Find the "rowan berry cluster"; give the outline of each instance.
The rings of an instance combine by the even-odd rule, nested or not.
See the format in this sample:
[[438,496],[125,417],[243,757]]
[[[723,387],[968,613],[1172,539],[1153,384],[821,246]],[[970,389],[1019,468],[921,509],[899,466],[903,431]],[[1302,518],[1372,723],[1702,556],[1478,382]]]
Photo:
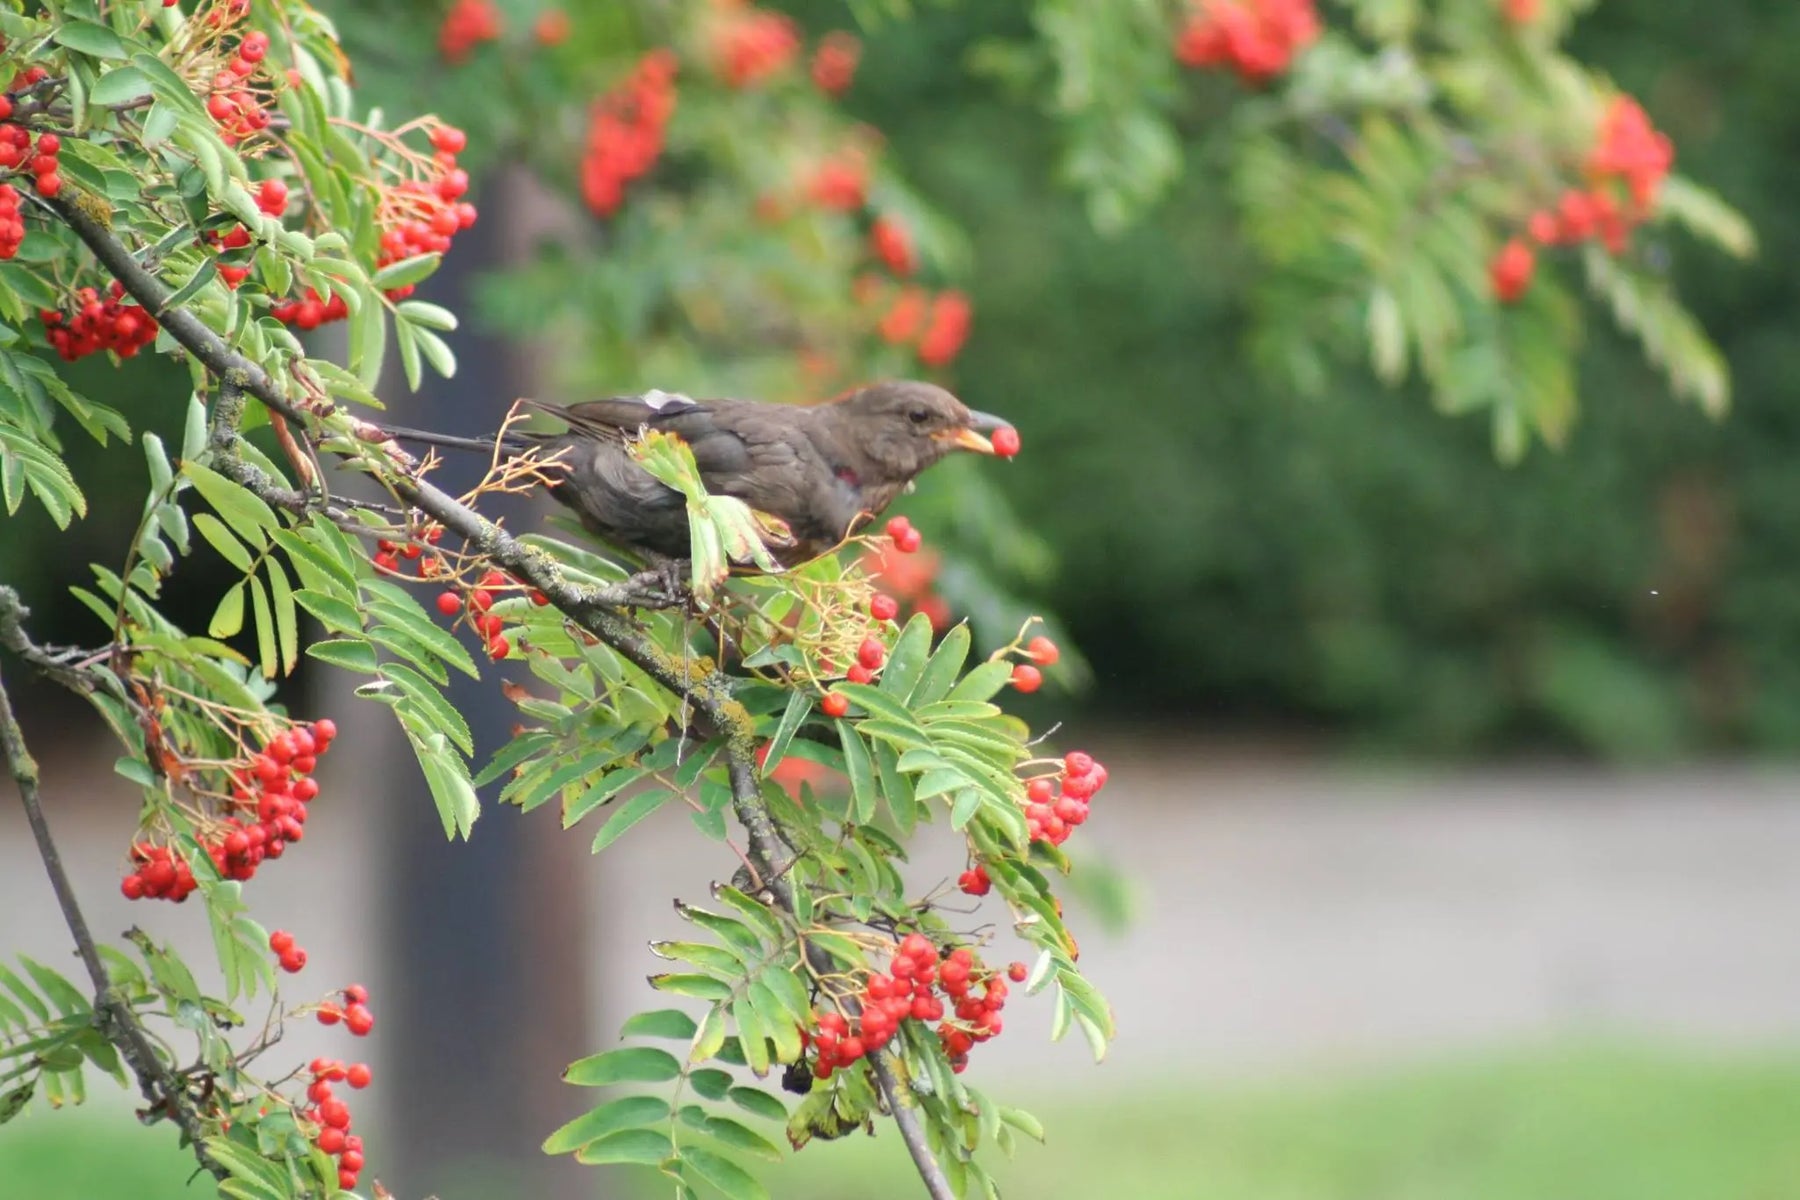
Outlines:
[[716,12],[707,35],[709,57],[716,76],[733,89],[744,89],[756,85],[785,70],[794,62],[802,43],[797,25],[786,15],[749,6],[740,0],[712,0]]
[[124,303],[124,287],[115,281],[105,299],[92,287],[80,288],[75,295],[75,311],[71,314],[41,309],[38,315],[50,344],[65,361],[73,361],[100,351],[110,351],[122,358],[131,358],[155,338],[158,326],[151,314],[137,305]]
[[1060,659],[1060,650],[1050,638],[1041,635],[1033,637],[1020,652],[1031,661],[1018,663],[1013,670],[1011,681],[1014,688],[1022,693],[1036,692],[1043,682],[1041,667],[1054,665]]
[[[1000,1034],[1009,985],[1001,973],[987,968],[968,947],[957,947],[944,957],[930,939],[916,933],[907,935],[897,947],[886,972],[873,972],[853,999],[855,1021],[836,1011],[817,1012],[813,1029],[801,1032],[814,1051],[813,1075],[821,1080],[886,1046],[907,1020],[937,1024],[937,1033],[955,1071],[964,1071],[971,1048]],[[1007,974],[1016,980],[1024,979],[1024,964],[1014,963]]]
[[19,208],[20,195],[10,184],[0,184],[0,261],[15,257],[22,244],[25,234],[25,228]]
[[972,320],[972,306],[965,293],[951,288],[934,294],[916,284],[901,288],[879,321],[877,331],[882,339],[892,345],[915,345],[918,358],[928,366],[943,367],[955,359],[966,341]]
[[[421,167],[422,174],[384,188],[378,205],[377,224],[382,230],[376,268],[428,253],[447,253],[456,234],[474,224],[479,214],[474,205],[462,199],[469,189],[468,173],[457,164],[458,155],[467,147],[467,136],[460,128],[436,123],[430,126],[429,137],[434,153]],[[403,299],[414,291],[414,284],[388,290],[389,299]]]
[[610,216],[622,203],[627,185],[648,172],[663,152],[666,126],[674,110],[677,96],[674,84],[678,63],[673,53],[663,48],[644,55],[627,79],[594,105],[579,177],[584,201],[600,217]]
[[1260,84],[1286,71],[1295,56],[1318,38],[1322,27],[1312,0],[1204,0],[1194,10],[1176,37],[1175,54],[1180,63],[1194,68],[1230,66],[1245,83]]
[[[483,575],[477,585],[469,590],[466,596],[450,589],[439,594],[435,601],[438,612],[450,618],[467,613],[471,625],[482,638],[490,658],[497,660],[507,658],[513,647],[501,631],[505,625],[503,619],[490,611],[501,590],[515,586],[515,582],[502,571],[490,570]],[[533,604],[541,607],[549,604],[548,597],[533,588],[528,594]]]
[[882,598],[896,605],[896,611],[906,608],[926,616],[935,630],[941,631],[949,627],[953,615],[947,602],[933,588],[942,561],[936,552],[924,549],[922,535],[905,516],[896,516],[888,521],[885,528],[886,542],[865,551],[862,560],[863,569],[882,591]]
[[502,31],[500,15],[492,0],[456,0],[443,19],[439,32],[439,49],[444,59],[452,64],[460,64],[466,61],[478,45],[498,39]]
[[[372,1071],[366,1063],[346,1063],[335,1059],[315,1058],[308,1066],[307,1106],[297,1110],[296,1117],[316,1129],[311,1139],[320,1151],[336,1160],[339,1186],[345,1190],[354,1189],[364,1168],[363,1139],[352,1133],[353,1117],[348,1103],[336,1093],[333,1084],[343,1083],[359,1091],[372,1083]],[[340,1019],[357,1036],[365,1035],[374,1023],[367,1006],[368,993],[361,985],[352,985],[338,994],[343,1004],[329,1002],[318,1009],[320,1023],[335,1024]]]
[[903,224],[893,217],[881,216],[872,221],[869,237],[871,251],[894,274],[901,277],[910,276],[917,268],[917,254],[911,235]]
[[[337,732],[334,721],[322,719],[309,725],[294,725],[269,738],[260,749],[230,768],[231,791],[222,801],[227,814],[209,822],[199,839],[221,877],[248,882],[265,860],[281,858],[289,844],[302,840],[310,802],[319,795],[319,785],[313,777],[319,756],[327,752]],[[183,900],[197,887],[190,864],[168,846],[136,843],[130,853],[136,868],[121,881],[121,893],[128,899]],[[281,964],[295,972],[305,963],[304,951],[298,951],[298,965]]]
[[1535,273],[1536,253],[1532,247],[1577,244],[1597,237],[1611,255],[1623,254],[1629,247],[1631,234],[1653,213],[1658,190],[1673,164],[1673,147],[1669,138],[1656,130],[1640,105],[1628,95],[1613,99],[1602,117],[1595,146],[1585,164],[1590,186],[1565,190],[1554,206],[1535,210],[1526,221],[1526,237],[1511,237],[1490,263],[1490,280],[1496,297],[1504,303],[1516,302],[1526,291]]
[[867,200],[869,177],[869,162],[867,153],[859,146],[853,145],[823,159],[815,165],[805,184],[805,195],[810,202],[827,211],[853,212],[863,208]]
[[[35,189],[46,198],[60,194],[63,182],[59,170],[60,136],[52,132],[43,132],[37,135],[34,146],[32,133],[21,125],[0,123],[0,168],[9,169],[23,166],[29,170]],[[0,122],[11,115],[13,106],[9,98],[0,95]],[[13,206],[16,215],[16,195]]]
[[861,42],[853,35],[843,31],[835,31],[825,35],[814,52],[810,73],[815,86],[828,95],[837,96],[848,90],[853,82],[861,57]]
[[260,69],[270,47],[269,35],[260,31],[252,31],[241,39],[234,54],[212,78],[212,94],[206,100],[207,111],[219,126],[222,140],[228,145],[233,145],[258,133],[270,124],[271,117],[265,106],[265,97],[253,89],[252,79]]
[[1056,774],[1036,777],[1027,783],[1025,810],[1028,836],[1033,840],[1060,846],[1076,828],[1087,820],[1091,798],[1105,786],[1108,775],[1106,768],[1086,752],[1072,751],[1063,758],[1061,770]]

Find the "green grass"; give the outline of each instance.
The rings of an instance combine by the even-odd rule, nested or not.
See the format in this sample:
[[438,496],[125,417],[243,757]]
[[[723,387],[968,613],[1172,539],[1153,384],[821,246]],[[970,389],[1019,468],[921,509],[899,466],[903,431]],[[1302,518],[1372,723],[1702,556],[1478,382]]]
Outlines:
[[[1032,1106],[1050,1130],[1049,1146],[1029,1145],[999,1171],[1008,1196],[1034,1200],[1800,1200],[1800,1057],[1704,1056],[1622,1049],[1558,1048],[1319,1081],[1315,1079],[1138,1092],[1105,1090],[1103,1071],[1080,1097],[1047,1098]],[[191,1199],[212,1192],[202,1183],[184,1189],[188,1165],[163,1131],[73,1114],[41,1114],[0,1130],[0,1195],[28,1200]],[[911,1200],[920,1193],[897,1139],[887,1129],[876,1139],[859,1136],[811,1148],[764,1176],[777,1200]],[[442,1200],[500,1200],[501,1192],[466,1197],[451,1189]]]

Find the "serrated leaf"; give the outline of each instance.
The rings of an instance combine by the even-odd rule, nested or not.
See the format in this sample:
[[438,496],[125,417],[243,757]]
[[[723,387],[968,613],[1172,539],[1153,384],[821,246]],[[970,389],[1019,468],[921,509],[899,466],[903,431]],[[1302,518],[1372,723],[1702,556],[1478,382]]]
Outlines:
[[812,710],[813,702],[808,694],[798,689],[790,693],[781,719],[771,739],[761,770],[764,778],[769,777],[785,755],[794,736]]
[[736,1163],[728,1158],[696,1146],[683,1148],[682,1162],[702,1179],[723,1193],[731,1200],[769,1200],[769,1195],[763,1185]]
[[51,33],[52,40],[73,50],[96,57],[109,59],[126,57],[127,51],[125,44],[111,28],[85,20],[68,19],[54,27]]
[[840,719],[834,722],[838,732],[846,768],[852,786],[852,820],[858,824],[867,824],[873,820],[876,812],[877,800],[873,766],[868,749],[853,723]]
[[675,1079],[680,1073],[681,1065],[673,1055],[659,1048],[634,1046],[615,1049],[586,1057],[570,1065],[562,1075],[566,1082],[580,1086],[604,1086],[627,1082],[657,1083]]
[[630,1096],[605,1103],[574,1119],[555,1131],[542,1145],[546,1154],[568,1153],[599,1139],[623,1130],[647,1126],[666,1120],[670,1111],[668,1102],[662,1098],[647,1096]]
[[280,528],[280,523],[273,511],[261,498],[197,461],[185,460],[181,466],[182,474],[187,477],[206,500],[225,520],[236,534],[251,546],[259,548],[267,543],[268,533]]
[[698,999],[717,1002],[727,999],[732,993],[732,986],[708,975],[688,973],[664,973],[650,976],[649,981],[654,988],[677,995],[683,995]]
[[[379,663],[374,648],[365,641],[344,639],[315,642],[306,648],[307,655],[336,666],[366,674],[375,674],[379,669]],[[241,620],[241,601],[240,597],[240,624]]]
[[879,684],[880,690],[902,700],[910,696],[921,678],[929,656],[932,632],[930,621],[922,614],[915,614],[907,623],[891,650]]
[[616,841],[634,826],[648,817],[677,794],[667,789],[659,788],[641,792],[622,805],[597,832],[592,848],[592,853],[599,853]]
[[242,630],[244,622],[246,585],[244,581],[239,581],[224,594],[209,623],[208,630],[211,636],[221,638],[234,636]]
[[629,1163],[650,1166],[659,1165],[673,1154],[673,1146],[666,1132],[640,1128],[623,1130],[595,1140],[582,1147],[576,1154],[577,1161],[591,1165]]
[[[710,1114],[706,1119],[703,1128],[707,1134],[732,1149],[742,1151],[773,1162],[781,1162],[784,1156],[780,1148],[768,1139],[732,1118]],[[785,1121],[785,1110],[781,1119]]]
[[680,1010],[672,1009],[662,1009],[637,1013],[625,1021],[620,1030],[620,1037],[657,1037],[684,1040],[693,1037],[698,1027],[690,1015]]
[[700,1063],[715,1057],[721,1049],[727,1035],[725,1016],[722,1007],[715,1005],[706,1014],[689,1051],[688,1058],[690,1063]]
[[738,1086],[731,1088],[728,1094],[730,1101],[754,1115],[769,1120],[785,1124],[788,1118],[788,1112],[781,1100],[755,1088]]

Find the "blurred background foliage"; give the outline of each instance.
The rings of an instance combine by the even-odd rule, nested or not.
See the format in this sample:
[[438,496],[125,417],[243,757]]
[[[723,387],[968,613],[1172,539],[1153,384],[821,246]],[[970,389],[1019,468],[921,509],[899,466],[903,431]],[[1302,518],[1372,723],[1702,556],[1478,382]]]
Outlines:
[[[1721,423],[1680,402],[1603,318],[1593,320],[1581,363],[1582,413],[1561,450],[1534,448],[1516,467],[1498,464],[1487,424],[1438,414],[1417,382],[1389,391],[1361,367],[1338,363],[1323,395],[1302,399],[1258,369],[1252,335],[1257,270],[1229,201],[1229,163],[1200,140],[1168,195],[1119,235],[1097,234],[1083,197],[1059,185],[1062,134],[1023,96],[968,69],[983,47],[1030,34],[1027,6],[962,3],[919,7],[911,19],[866,27],[867,55],[844,104],[888,139],[883,156],[917,191],[886,195],[920,223],[926,248],[974,298],[975,332],[955,371],[966,399],[1019,422],[1027,452],[993,477],[1023,520],[1013,526],[989,489],[955,478],[925,490],[912,509],[968,551],[1011,547],[1000,616],[1038,605],[1059,615],[1104,674],[1083,702],[1119,718],[1164,717],[1216,734],[1274,726],[1386,751],[1464,755],[1525,749],[1635,759],[1800,746],[1800,598],[1785,578],[1800,549],[1800,506],[1784,470],[1797,421],[1787,382],[1794,377],[1794,144],[1800,133],[1787,48],[1800,33],[1800,13],[1749,5],[1601,5],[1576,25],[1570,50],[1640,97],[1677,146],[1677,169],[1707,182],[1755,223],[1763,252],[1748,265],[1711,253],[1677,254],[1676,284],[1731,362],[1734,408]],[[703,378],[664,379],[674,360],[648,347],[618,379],[600,379],[605,350],[574,362],[556,385],[570,400],[603,387],[790,387],[766,364],[735,362]],[[379,34],[417,6],[388,2],[342,15],[368,82],[414,88],[436,45],[399,46]],[[485,314],[544,331],[567,330],[522,299],[587,305],[603,282],[582,270],[559,299],[553,261],[487,281]],[[61,535],[30,510],[0,525],[0,556],[9,562],[79,563],[122,537],[95,520]],[[1223,114],[1229,81],[1186,77],[1175,120],[1189,137]],[[966,612],[997,593],[950,562],[941,589]],[[813,35],[847,23],[841,2],[785,3]],[[477,58],[453,82],[471,97],[494,64]],[[40,606],[62,588],[48,569],[36,590]],[[475,103],[460,118],[483,140]],[[133,382],[157,388],[140,363]]]

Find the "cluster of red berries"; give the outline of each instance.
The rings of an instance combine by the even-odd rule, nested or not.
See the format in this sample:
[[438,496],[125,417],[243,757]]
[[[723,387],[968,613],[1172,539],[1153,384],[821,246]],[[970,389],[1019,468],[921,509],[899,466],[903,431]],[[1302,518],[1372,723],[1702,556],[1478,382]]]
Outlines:
[[[309,1065],[311,1080],[307,1089],[308,1106],[298,1116],[319,1128],[313,1142],[323,1153],[337,1160],[339,1186],[346,1190],[354,1189],[364,1166],[362,1137],[349,1133],[354,1121],[348,1103],[334,1093],[333,1083],[346,1083],[353,1089],[365,1089],[372,1081],[372,1070],[364,1063],[346,1064],[340,1060],[316,1058]],[[345,998],[359,994],[366,1001],[366,989],[354,985],[344,990]],[[352,1002],[351,1008],[361,1007],[359,1002]]]
[[869,173],[868,155],[859,147],[852,146],[819,162],[814,168],[806,183],[805,192],[809,201],[828,211],[854,212],[863,208],[867,200]]
[[954,360],[966,341],[972,320],[972,306],[967,296],[959,290],[949,289],[933,295],[918,285],[909,285],[902,288],[878,323],[877,330],[882,339],[892,345],[916,344],[917,357],[928,366],[942,367]]
[[[320,792],[313,775],[319,756],[326,753],[337,732],[334,721],[322,719],[309,726],[297,725],[272,737],[233,774],[229,804],[240,812],[225,817],[202,843],[218,873],[231,880],[248,881],[266,859],[281,858],[288,844],[302,840],[308,805]],[[138,844],[131,849],[136,869],[122,880],[121,890],[126,899],[155,898],[180,901],[195,889],[191,867],[167,847]],[[298,971],[305,961],[304,951],[297,951],[297,965],[282,964],[291,971]]]
[[1174,54],[1183,65],[1196,68],[1229,65],[1245,83],[1261,84],[1286,70],[1296,55],[1318,38],[1322,28],[1312,0],[1203,0],[1177,35]]
[[1622,254],[1628,249],[1632,232],[1653,212],[1657,191],[1673,164],[1673,147],[1669,138],[1656,130],[1640,105],[1629,96],[1619,96],[1610,104],[1601,121],[1597,142],[1586,163],[1591,187],[1565,191],[1554,207],[1535,210],[1527,220],[1527,238],[1511,237],[1490,264],[1490,280],[1496,297],[1504,303],[1516,302],[1528,288],[1535,272],[1536,258],[1532,245],[1577,244],[1597,236],[1610,254]]
[[10,184],[0,184],[0,260],[13,259],[21,247],[25,234],[25,226],[19,209],[20,194]]
[[917,255],[912,238],[904,225],[894,218],[884,216],[875,218],[870,229],[870,248],[877,258],[895,275],[903,277],[910,276],[917,268]]
[[[801,1032],[815,1052],[813,1075],[821,1080],[882,1048],[896,1035],[903,1021],[939,1022],[937,1033],[957,1073],[965,1069],[970,1048],[999,1034],[1008,990],[1006,979],[982,965],[968,947],[959,947],[943,957],[929,939],[918,933],[907,935],[899,944],[887,971],[873,973],[855,999],[859,1012],[854,1026],[842,1013],[827,1011],[815,1014],[815,1029]],[[1016,982],[1026,978],[1023,963],[1013,963],[1006,974]]]
[[298,945],[293,935],[285,930],[275,930],[270,934],[269,945],[272,952],[276,954],[278,962],[282,969],[290,973],[299,973],[306,965],[308,956],[306,951]]
[[[377,223],[382,230],[377,268],[424,254],[449,252],[455,234],[472,226],[479,216],[476,207],[463,199],[471,185],[467,172],[458,165],[458,157],[468,144],[466,134],[459,128],[441,124],[432,126],[429,136],[434,151],[428,176],[410,179],[384,189],[378,208]],[[414,284],[388,290],[389,299],[401,299],[413,293]]]
[[826,35],[815,50],[810,71],[813,82],[822,92],[833,96],[840,95],[852,85],[860,61],[862,47],[859,39],[845,31],[834,31]]
[[374,1024],[374,1017],[369,1007],[367,990],[359,985],[353,985],[343,990],[341,1003],[327,1003],[320,1006],[316,1015],[319,1023],[328,1026],[337,1024],[341,1021],[353,1036],[364,1037],[370,1033]]
[[[53,197],[60,193],[63,182],[59,172],[60,137],[50,131],[37,135],[35,146],[30,131],[20,125],[0,124],[0,168],[14,168],[24,165],[30,170],[37,192],[46,197]],[[5,106],[0,121],[11,115],[12,105],[8,98],[0,96]]]
[[219,126],[222,140],[233,146],[266,128],[272,120],[261,96],[251,90],[250,81],[259,69],[269,50],[270,40],[266,33],[254,31],[245,35],[238,45],[235,56],[214,76],[212,93],[206,101],[207,111]]
[[[848,667],[845,677],[848,682],[856,684],[867,684],[873,681],[875,674],[886,662],[889,648],[879,637],[872,634],[862,641],[857,650],[856,661]],[[828,717],[839,718],[846,714],[850,706],[850,699],[841,692],[833,691],[821,697],[821,709]],[[871,615],[878,621],[891,621],[898,611],[897,603],[885,595],[878,595],[872,598],[870,607]]]
[[992,883],[984,865],[979,862],[961,872],[957,881],[958,887],[962,892],[974,896],[985,896],[991,889]]
[[1019,692],[1028,694],[1037,691],[1044,680],[1040,667],[1053,665],[1060,659],[1060,650],[1050,638],[1040,635],[1032,638],[1025,646],[1023,653],[1034,661],[1018,663],[1014,668],[1011,679],[1012,684]]
[[786,15],[745,5],[741,0],[714,0],[714,7],[723,13],[713,21],[709,34],[709,53],[714,71],[731,88],[742,89],[759,83],[789,67],[796,57],[801,45],[800,33],[794,21]]
[[1086,752],[1073,751],[1064,757],[1062,770],[1055,776],[1041,776],[1028,781],[1025,810],[1028,836],[1033,840],[1059,845],[1066,841],[1073,829],[1087,821],[1090,799],[1105,786],[1108,775],[1106,768]]
[[439,32],[439,48],[444,59],[453,64],[461,64],[467,60],[477,45],[500,38],[502,30],[500,14],[491,0],[456,0],[443,20]]
[[335,293],[329,299],[322,297],[316,289],[308,287],[301,298],[273,306],[269,313],[277,319],[307,332],[329,322],[347,319],[349,312],[347,303],[343,296]]
[[594,105],[579,177],[584,201],[600,217],[610,216],[622,203],[627,185],[648,172],[662,154],[666,127],[677,103],[674,82],[678,64],[673,53],[663,48],[646,53],[626,80]]
[[953,615],[947,602],[932,589],[942,561],[935,551],[924,550],[922,536],[903,515],[889,519],[885,530],[887,542],[865,551],[863,564],[870,577],[878,581],[886,599],[898,606],[910,605],[912,611],[926,615],[934,630],[941,632],[949,627]]
[[72,316],[53,310],[41,310],[38,315],[45,328],[47,340],[66,362],[105,350],[126,358],[132,357],[155,339],[158,325],[149,312],[137,305],[124,303],[124,288],[114,281],[105,300],[95,288],[85,287],[76,292],[76,310]]
[[[285,214],[290,196],[285,181],[270,177],[262,182],[255,198],[258,209],[267,215],[280,219]],[[235,226],[222,235],[209,231],[205,239],[222,253],[247,248],[251,242],[251,233],[244,226]],[[235,289],[249,276],[249,265],[221,262],[216,269],[228,288]],[[281,318],[293,323],[293,313]]]
[[[503,619],[490,611],[495,601],[498,590],[507,587],[512,582],[506,574],[497,570],[490,570],[482,576],[477,586],[469,590],[466,598],[455,591],[446,590],[437,597],[436,606],[442,615],[454,618],[465,612],[471,614],[471,624],[483,639],[490,658],[497,660],[506,658],[512,649],[510,642],[501,632],[504,625]],[[542,607],[549,603],[547,596],[534,589],[529,594],[532,604]]]

